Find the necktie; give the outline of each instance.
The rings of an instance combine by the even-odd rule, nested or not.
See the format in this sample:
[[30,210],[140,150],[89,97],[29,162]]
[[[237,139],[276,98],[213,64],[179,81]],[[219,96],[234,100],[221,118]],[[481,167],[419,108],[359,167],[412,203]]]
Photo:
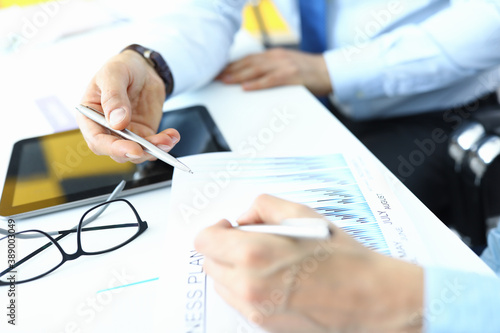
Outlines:
[[326,49],[326,39],[327,41],[326,32],[326,0],[299,0],[299,6],[301,22],[301,34],[302,36],[300,44],[300,49],[303,51],[313,53],[323,53]]

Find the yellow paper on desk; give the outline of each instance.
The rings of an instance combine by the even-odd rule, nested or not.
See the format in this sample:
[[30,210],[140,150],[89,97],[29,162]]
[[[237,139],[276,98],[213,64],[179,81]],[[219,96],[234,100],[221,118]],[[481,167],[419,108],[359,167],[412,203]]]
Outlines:
[[0,8],[5,8],[16,5],[19,6],[23,6],[32,5],[44,2],[55,1],[53,0],[0,0]]

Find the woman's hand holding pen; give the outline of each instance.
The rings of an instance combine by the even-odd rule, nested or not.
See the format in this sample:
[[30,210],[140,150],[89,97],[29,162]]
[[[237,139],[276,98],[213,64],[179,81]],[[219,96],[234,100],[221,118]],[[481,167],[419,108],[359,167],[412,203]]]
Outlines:
[[[423,292],[423,271],[421,267],[387,257],[369,250],[354,240],[341,230],[333,226],[333,237],[328,240],[300,240],[287,237],[243,231],[232,227],[228,221],[224,220],[204,230],[197,237],[195,243],[196,249],[205,256],[204,270],[214,279],[217,292],[246,318],[273,332],[420,332],[422,328],[421,315]],[[260,223],[277,224],[286,218],[321,217],[310,208],[267,195],[261,195],[255,202],[250,210],[237,221],[241,224],[253,224]]]
[[[162,114],[162,109],[166,92],[164,83],[155,71],[140,54],[131,50],[127,50],[111,58],[97,73],[91,81],[82,99],[81,104],[86,105],[103,112],[108,122],[115,129],[120,130],[126,128],[151,142],[161,149],[167,152],[180,140],[180,135],[176,129],[168,129],[156,134]],[[77,120],[82,133],[90,148],[95,153],[101,155],[110,155],[115,161],[122,162],[131,161],[135,163],[140,163],[154,158],[150,155],[145,153],[141,146],[134,142],[118,138],[96,123],[81,114],[77,114]]]

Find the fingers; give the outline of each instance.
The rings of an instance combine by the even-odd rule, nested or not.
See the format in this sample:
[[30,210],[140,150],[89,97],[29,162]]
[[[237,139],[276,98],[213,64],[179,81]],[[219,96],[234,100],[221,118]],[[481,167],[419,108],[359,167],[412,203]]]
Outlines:
[[246,57],[229,65],[218,77],[222,82],[230,84],[242,84],[243,89],[249,91],[264,89],[286,85],[297,84],[301,83],[298,71],[298,66],[296,62],[297,54],[283,49],[274,49],[261,54],[251,55]]
[[258,312],[254,306],[255,296],[243,279],[245,275],[238,274],[239,272],[231,268],[226,267],[215,262],[214,261],[205,259],[204,264],[204,270],[214,281],[214,289],[229,305],[243,315],[248,320],[257,324],[262,324],[262,319]]
[[227,66],[224,70],[218,77],[222,82],[229,84],[237,84],[247,82],[261,77],[270,71],[274,68],[273,64],[267,60],[268,56],[264,53],[265,54],[261,54],[251,55],[246,57],[238,61],[234,62]]
[[322,216],[307,206],[295,203],[269,195],[264,194],[257,197],[250,209],[245,213],[239,217],[237,222],[240,224],[253,224],[257,223],[278,224],[283,220],[287,218],[313,217],[317,217],[321,218]]
[[[156,157],[144,152],[143,147],[135,142],[127,140],[122,140],[109,135],[101,135],[94,138],[100,140],[97,145],[105,150],[105,154],[109,155],[116,161],[122,163],[129,161],[133,163],[141,163],[145,161],[149,161],[156,160]],[[145,139],[156,145],[159,148],[166,152],[170,151],[180,139],[180,135],[176,129],[167,129],[159,133],[151,136],[145,137]],[[109,150],[105,148],[109,146]]]
[[231,281],[234,282],[238,279],[235,275],[237,271],[232,268],[234,267],[229,266],[210,257],[205,257],[203,264],[203,268],[206,274],[212,277],[214,280],[223,285],[231,286]]
[[256,269],[272,265],[275,256],[283,255],[293,246],[293,242],[289,239],[273,235],[244,231],[233,228],[227,220],[223,220],[218,223],[203,230],[198,234],[195,240],[195,246],[196,250],[220,264],[230,267],[238,266]]
[[266,74],[253,80],[250,80],[242,83],[243,90],[247,91],[251,91],[272,88],[286,85],[299,84],[291,80],[287,81],[283,74],[283,73],[273,71]]
[[[91,151],[98,155],[108,155],[114,160],[120,163],[130,161],[134,163],[141,163],[147,160],[154,160],[156,158],[144,152],[143,147],[132,141],[122,139],[113,134],[109,131],[83,115],[79,113],[76,116],[81,131]],[[177,130],[169,128],[157,134],[147,136],[146,139],[154,144],[159,148],[167,152],[171,150],[180,140],[180,135]],[[91,106],[100,109],[95,104]],[[147,132],[145,129],[143,132]]]
[[236,73],[247,67],[252,61],[251,62],[252,57],[255,57],[255,55],[251,55],[243,58],[239,60],[233,62],[227,65],[223,70],[216,78],[217,79],[224,81],[222,82],[231,83],[232,81],[232,77],[233,73]]
[[119,62],[114,62],[103,68],[104,69],[96,76],[96,83],[99,87],[101,92],[101,101],[102,109],[108,122],[112,128],[120,130],[126,128],[130,122],[131,116],[131,105],[127,91],[131,78],[126,65]]
[[[96,123],[82,114],[77,111],[76,118],[82,134],[84,137],[91,151],[98,155],[112,155],[112,146],[115,141],[119,140],[116,136],[112,135],[110,131]],[[86,102],[85,106],[87,105],[97,110],[101,109],[99,105],[94,104]]]
[[236,232],[228,220],[222,220],[212,226],[208,227],[203,230],[196,236],[194,244],[197,251],[208,257],[215,258],[221,263],[232,266],[235,260],[233,250],[239,247],[240,238],[234,232]]
[[252,326],[243,326],[247,328],[242,331],[262,331],[256,328],[252,325],[257,325],[265,329],[270,332],[284,332],[291,333],[308,332],[323,333],[329,331],[322,327],[318,327],[317,323],[311,321],[311,319],[301,313],[296,312],[288,313],[283,311],[280,301],[280,289],[273,289],[274,294],[270,294],[264,299],[257,302],[252,302],[252,296],[248,299],[237,294],[233,288],[229,289],[226,285],[219,283],[215,280],[214,287],[215,291],[233,308],[237,310]]
[[[162,115],[162,108],[164,97],[164,86],[159,85],[156,81],[161,80],[150,66],[135,52],[124,52],[114,57],[103,66],[90,83],[82,100],[82,104],[87,105],[104,113],[107,121],[113,129],[127,128],[136,134],[145,138],[166,152],[170,151],[180,139],[179,133],[174,129],[167,129],[159,133],[155,133]],[[78,114],[77,118],[81,131],[91,150],[98,155],[108,155],[117,162],[126,162],[141,163],[147,160],[154,160],[154,157],[144,152],[143,148],[137,143],[119,138],[84,116]]]
[[91,151],[98,155],[107,155],[117,162],[122,163],[129,161],[136,163],[140,163],[146,160],[150,157],[145,154],[142,148],[139,144],[128,140],[124,140],[119,138],[108,130],[81,114],[77,114],[77,120],[82,133]]
[[168,153],[180,140],[180,134],[176,129],[170,128],[156,134],[145,138],[159,148]]
[[251,322],[255,323],[260,324],[260,318],[256,316],[258,312],[255,310],[253,305],[246,302],[236,295],[234,293],[231,289],[228,288],[226,284],[218,283],[220,282],[215,281],[214,286],[215,291],[221,296],[221,298],[225,300],[228,305],[229,305],[237,311],[242,314],[242,316]]
[[314,94],[320,96],[328,95],[333,92],[333,88],[327,66],[323,56],[310,54],[284,49],[276,48],[263,53],[249,56],[230,64],[218,77],[222,82],[230,84],[242,84],[243,89],[249,91],[264,89],[280,86],[289,85],[304,85]]
[[231,229],[232,227],[231,223],[224,219],[215,224],[204,229],[196,236],[194,244],[195,248],[198,252],[203,252],[210,247],[211,243],[216,243],[216,238],[212,237],[217,237],[226,229]]
[[[127,93],[127,89],[130,80],[128,71],[126,65],[117,61],[115,57],[102,67],[89,84],[80,104],[86,105],[104,113],[109,124],[116,129],[124,129],[130,123],[131,115],[130,101]],[[144,160],[144,153],[140,145],[136,143],[123,140],[114,135],[111,135],[110,131],[84,116],[78,113],[77,120],[82,133],[89,147],[95,154],[102,155],[108,155],[115,160],[119,162],[125,162],[132,159],[137,161]]]

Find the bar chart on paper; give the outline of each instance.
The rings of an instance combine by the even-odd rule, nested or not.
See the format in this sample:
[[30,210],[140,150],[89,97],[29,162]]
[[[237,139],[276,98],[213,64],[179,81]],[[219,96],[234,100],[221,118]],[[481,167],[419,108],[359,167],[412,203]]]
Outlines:
[[[196,169],[194,176],[188,177],[179,173],[175,175],[173,189],[176,198],[185,198],[202,197],[211,202],[212,209],[224,210],[232,209],[241,211],[235,212],[234,219],[245,210],[242,205],[261,193],[268,193],[291,201],[308,205],[368,248],[390,256],[416,263],[425,262],[425,251],[417,234],[384,177],[364,161],[339,154],[300,157],[242,158],[230,153],[218,153],[203,157],[197,156],[185,160]],[[179,202],[176,206],[185,220],[190,207],[188,202]],[[224,208],[216,206],[219,200],[211,200],[210,197],[221,196],[226,195]],[[177,184],[184,189],[191,188],[191,193],[177,195]],[[228,200],[234,201],[228,206]],[[187,209],[182,215],[183,208]]]
[[348,233],[360,242],[369,248],[387,255],[392,254],[378,221],[375,216],[343,156],[339,154],[321,157],[281,158],[264,161],[271,164],[277,173],[273,175],[269,175],[264,178],[256,177],[250,180],[253,184],[264,183],[285,183],[289,186],[297,187],[297,189],[280,191],[276,188],[271,194],[278,196],[291,201],[301,203],[311,207]]

